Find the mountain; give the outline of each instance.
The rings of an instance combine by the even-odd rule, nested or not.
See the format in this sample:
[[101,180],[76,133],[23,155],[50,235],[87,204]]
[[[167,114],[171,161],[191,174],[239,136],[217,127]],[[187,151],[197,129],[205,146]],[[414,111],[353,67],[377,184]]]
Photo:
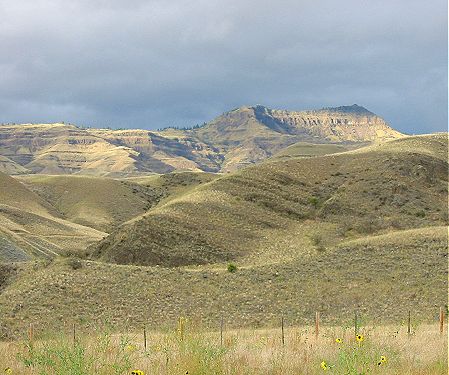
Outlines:
[[233,261],[254,263],[276,258],[310,254],[309,236],[318,248],[337,245],[348,238],[355,238],[392,231],[447,224],[447,213],[443,206],[447,196],[447,134],[410,137],[352,151],[310,158],[274,159],[216,179],[164,204],[157,206],[137,219],[124,224],[92,248],[92,258],[120,264],[159,265],[171,267]]
[[394,130],[379,117],[361,106],[351,106],[299,112],[272,110],[262,106],[242,107],[224,114],[202,127],[187,130],[167,129],[161,131],[133,130],[87,129],[65,124],[31,124],[15,125],[5,124],[0,126],[0,171],[11,175],[28,173],[41,174],[75,174],[118,177],[187,170],[191,171],[222,172],[232,171],[263,160],[298,142],[307,142],[311,144],[337,144],[342,147],[349,145],[353,147],[402,137],[401,133]]
[[259,105],[250,107],[242,107],[224,114],[202,127],[194,130],[200,140],[216,144],[239,144],[248,138],[269,137],[277,134],[301,136],[301,141],[338,142],[366,142],[398,138],[402,135],[393,129],[383,120],[373,113],[357,105],[298,112],[282,110],[274,110]]

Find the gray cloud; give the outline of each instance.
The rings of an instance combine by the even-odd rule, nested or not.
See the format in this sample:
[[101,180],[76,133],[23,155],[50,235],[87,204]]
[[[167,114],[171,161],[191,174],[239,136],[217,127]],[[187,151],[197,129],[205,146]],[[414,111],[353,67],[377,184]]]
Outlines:
[[381,115],[395,127],[409,133],[440,131],[447,129],[447,2],[440,0],[421,1],[411,0],[344,0],[286,0],[277,2],[248,0],[99,1],[0,0],[0,122],[44,122],[63,121],[100,126],[157,128],[170,125],[187,126],[209,120],[222,112],[241,105],[260,103],[274,108],[303,109],[358,103]]

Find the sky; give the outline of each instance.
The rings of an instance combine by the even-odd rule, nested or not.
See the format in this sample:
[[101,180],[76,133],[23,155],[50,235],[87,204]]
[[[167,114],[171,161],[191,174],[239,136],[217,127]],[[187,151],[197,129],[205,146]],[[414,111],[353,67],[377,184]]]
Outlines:
[[447,68],[447,2],[443,0],[256,0],[57,0],[0,0],[0,123],[68,122],[86,126],[154,129],[169,126],[191,126],[209,121],[218,115],[239,106],[261,104],[271,108],[297,110],[356,104],[362,105],[385,119],[395,128],[406,133],[426,133],[447,130]]

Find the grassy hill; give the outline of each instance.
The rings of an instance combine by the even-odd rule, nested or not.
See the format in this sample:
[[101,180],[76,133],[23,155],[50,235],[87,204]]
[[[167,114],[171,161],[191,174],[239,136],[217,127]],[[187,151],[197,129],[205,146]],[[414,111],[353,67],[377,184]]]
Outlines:
[[58,211],[42,198],[28,189],[17,180],[0,172],[0,260],[7,261],[13,261],[26,260],[33,256],[42,257],[52,257],[65,251],[79,251],[83,249],[89,244],[102,238],[105,234],[94,229],[73,223],[64,219]]
[[170,268],[113,265],[82,260],[75,270],[71,260],[58,260],[50,264],[38,266],[22,265],[16,272],[20,276],[11,276],[0,296],[0,310],[4,335],[22,335],[29,323],[35,323],[37,333],[51,329],[58,330],[74,321],[80,326],[109,325],[117,329],[149,327],[156,329],[174,325],[179,316],[186,316],[217,328],[222,315],[228,327],[251,326],[277,326],[282,313],[289,325],[311,323],[316,310],[320,312],[324,324],[352,324],[354,310],[358,309],[364,322],[399,322],[406,319],[408,310],[412,310],[414,324],[424,321],[433,321],[438,312],[438,307],[447,304],[447,227],[433,227],[403,231],[377,236],[369,236],[361,240],[346,240],[336,247],[310,257],[299,256],[293,261],[239,268],[236,273],[228,273],[225,264],[213,266]]
[[285,161],[270,161],[212,181],[151,210],[137,220],[125,224],[93,248],[93,257],[113,263],[169,266],[190,265],[260,258],[277,258],[280,244],[301,255],[311,252],[304,239],[309,237],[318,249],[351,237],[357,237],[396,230],[446,224],[447,162],[441,159],[440,146],[448,141],[446,135],[411,138],[413,144],[432,143],[436,151],[432,153],[417,153],[413,147],[407,152],[398,152],[396,140],[378,148],[370,147],[347,153],[341,153],[312,158],[295,158]]
[[298,142],[282,150],[274,155],[269,159],[273,160],[286,160],[290,158],[305,157],[310,157],[327,155],[335,153],[343,152],[356,148],[363,147],[363,144],[357,144],[353,145],[349,144],[316,144],[304,142]]
[[61,175],[57,176],[39,175],[29,175],[20,177],[20,181],[24,182],[28,188],[37,194],[50,204],[66,219],[72,222],[87,226],[103,231],[108,232],[115,228],[122,223],[145,212],[160,199],[160,193],[154,189],[144,188],[138,184],[126,181],[99,177]]
[[[34,322],[38,330],[58,329],[73,321],[81,325],[111,325],[115,328],[141,327],[144,323],[154,328],[170,325],[183,314],[216,327],[222,314],[229,326],[265,326],[278,324],[281,313],[290,324],[311,322],[316,311],[320,311],[325,323],[351,324],[355,308],[368,320],[397,322],[406,319],[408,310],[412,310],[414,322],[433,321],[440,306],[447,304],[447,184],[448,180],[447,133],[403,138],[351,151],[335,153],[305,157],[303,152],[293,153],[286,159],[271,158],[260,164],[232,173],[220,175],[188,172],[113,180],[81,177],[25,176],[16,179],[3,175],[3,195],[17,215],[8,214],[8,221],[26,214],[19,222],[29,230],[38,228],[31,217],[52,228],[43,218],[66,225],[85,228],[69,222],[78,216],[76,201],[95,212],[105,211],[124,220],[133,214],[127,203],[135,205],[137,215],[115,227],[109,236],[87,248],[88,259],[56,257],[45,262],[22,262],[0,266],[0,334],[13,336],[22,334],[29,323]],[[1,235],[0,250],[11,253],[11,237]],[[144,213],[138,208],[144,193],[152,207]],[[102,238],[106,233],[96,231],[83,238]],[[68,248],[84,245],[80,236]],[[232,261],[238,270],[232,274],[227,269]],[[99,199],[104,194],[109,194],[116,202]],[[83,192],[84,184],[91,187]]]
[[0,230],[0,261],[26,261],[38,257],[53,257],[57,254],[76,253],[84,252],[87,245],[97,241],[126,221],[139,217],[152,207],[199,185],[215,179],[217,175],[197,172],[181,172],[165,175],[158,175],[126,179],[115,179],[103,177],[60,175],[27,175],[12,177],[0,173],[0,221],[3,225]]
[[0,155],[0,172],[3,173],[10,175],[17,175],[27,173],[30,171],[28,170],[19,164],[4,156]]

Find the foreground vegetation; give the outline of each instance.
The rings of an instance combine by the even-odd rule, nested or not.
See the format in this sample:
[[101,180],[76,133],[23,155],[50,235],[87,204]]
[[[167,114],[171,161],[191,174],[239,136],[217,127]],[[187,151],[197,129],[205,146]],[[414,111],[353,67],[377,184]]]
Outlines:
[[[361,315],[375,319],[378,326],[407,319],[407,313],[411,309],[413,322],[431,322],[438,316],[439,307],[447,305],[447,226],[403,231],[346,242],[344,246],[299,257],[294,248],[280,242],[279,247],[285,263],[277,263],[273,253],[272,263],[258,264],[254,261],[236,262],[237,271],[229,272],[227,263],[193,267],[168,268],[110,264],[71,258],[59,258],[48,264],[28,264],[0,267],[0,276],[5,289],[0,288],[0,337],[15,339],[33,322],[37,329],[59,331],[64,322],[80,324],[109,322],[116,330],[122,331],[128,327],[139,328],[145,324],[153,330],[180,316],[190,316],[216,328],[222,314],[231,327],[257,327],[278,326],[281,313],[291,325],[311,325],[317,310],[322,314],[323,323],[337,325],[342,321],[352,319],[355,310],[360,311]],[[291,235],[284,240],[295,238]]]
[[146,350],[142,333],[112,334],[105,331],[98,333],[88,332],[78,333],[74,341],[73,335],[36,338],[32,341],[17,341],[0,343],[0,365],[10,374],[62,374],[66,375],[103,374],[129,374],[138,369],[145,374],[191,374],[195,375],[244,374],[354,374],[447,374],[447,333],[439,334],[437,325],[423,325],[414,327],[411,335],[407,335],[407,329],[404,325],[371,327],[362,327],[359,331],[359,337],[355,337],[353,327],[327,327],[321,330],[317,339],[312,327],[285,327],[283,345],[281,329],[237,330],[224,330],[223,335],[218,332],[204,331],[194,324],[182,319],[178,329],[148,333]]

